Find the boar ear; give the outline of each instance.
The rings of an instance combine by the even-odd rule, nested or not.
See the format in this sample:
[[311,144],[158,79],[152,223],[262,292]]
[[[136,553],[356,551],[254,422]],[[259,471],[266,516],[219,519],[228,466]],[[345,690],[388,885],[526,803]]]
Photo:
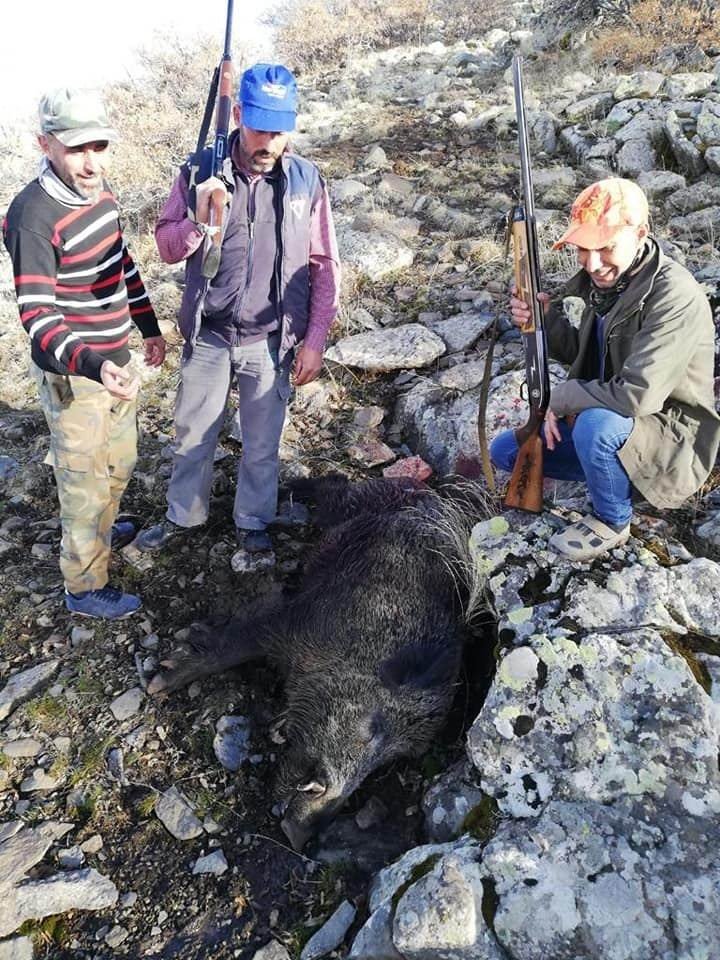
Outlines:
[[409,644],[399,650],[396,654],[380,663],[378,667],[378,675],[383,685],[392,690],[404,686],[408,686],[420,689],[427,689],[452,684],[457,670],[458,654],[456,650],[419,644]]

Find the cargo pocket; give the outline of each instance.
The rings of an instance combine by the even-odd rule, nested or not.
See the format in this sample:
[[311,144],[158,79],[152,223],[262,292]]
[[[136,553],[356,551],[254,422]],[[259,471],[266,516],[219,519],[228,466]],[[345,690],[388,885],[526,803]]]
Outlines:
[[69,377],[50,373],[36,367],[35,376],[41,400],[45,409],[46,416],[63,412],[70,405],[74,398],[72,386]]
[[67,450],[62,448],[51,446],[44,460],[45,463],[55,468],[66,470],[76,473],[91,473],[94,469],[94,458],[89,455]]

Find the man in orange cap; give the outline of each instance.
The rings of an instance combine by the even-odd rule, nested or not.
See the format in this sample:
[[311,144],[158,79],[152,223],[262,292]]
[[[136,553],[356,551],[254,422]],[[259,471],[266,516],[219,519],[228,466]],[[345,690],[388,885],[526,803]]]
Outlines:
[[[553,387],[544,427],[545,472],[550,478],[586,481],[592,512],[553,536],[550,543],[557,552],[577,561],[588,561],[625,542],[630,534],[633,488],[657,508],[676,508],[700,488],[714,465],[720,443],[720,418],[715,411],[713,381],[714,330],[710,306],[701,288],[686,269],[664,255],[649,231],[647,199],[638,185],[621,178],[607,178],[586,188],[573,203],[569,227],[553,247],[574,246],[581,269],[552,300],[544,293],[538,296],[544,302],[549,354],[569,366],[567,381]],[[511,471],[518,449],[513,430],[496,437],[490,449],[495,465]],[[563,298],[580,297],[586,305],[578,328],[563,313]],[[511,299],[512,321],[520,328],[529,320],[529,308],[514,295]]]

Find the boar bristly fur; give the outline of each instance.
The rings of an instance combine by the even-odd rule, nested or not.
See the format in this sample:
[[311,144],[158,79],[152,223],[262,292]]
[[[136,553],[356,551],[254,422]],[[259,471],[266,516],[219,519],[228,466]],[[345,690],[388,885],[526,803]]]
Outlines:
[[472,525],[489,515],[480,490],[471,484],[446,484],[435,493],[414,483],[380,480],[355,485],[335,476],[296,484],[294,493],[315,498],[326,534],[308,565],[301,585],[292,597],[262,603],[218,629],[206,626],[193,629],[189,648],[173,656],[151,685],[151,692],[174,689],[200,676],[226,669],[258,656],[268,657],[285,675],[287,744],[277,780],[277,795],[285,809],[282,827],[296,850],[334,814],[372,771],[396,758],[423,753],[432,742],[451,705],[460,672],[465,624],[482,597],[467,550]]

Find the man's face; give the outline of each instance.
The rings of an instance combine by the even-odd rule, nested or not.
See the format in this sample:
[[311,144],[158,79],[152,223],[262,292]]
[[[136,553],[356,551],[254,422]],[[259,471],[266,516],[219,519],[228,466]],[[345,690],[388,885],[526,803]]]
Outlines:
[[591,250],[576,246],[579,264],[587,271],[595,285],[600,288],[612,288],[620,277],[632,264],[648,232],[647,226],[627,226],[619,229],[609,244],[599,250]]
[[245,165],[252,171],[256,173],[267,173],[271,171],[285,150],[291,133],[274,131],[268,132],[255,130],[246,126],[242,122],[241,108],[235,103],[234,108],[235,120],[239,129],[239,146]]
[[49,160],[57,176],[68,186],[81,196],[94,202],[97,200],[102,190],[103,180],[109,156],[109,145],[107,141],[95,141],[68,148],[51,134],[38,136],[39,145]]

